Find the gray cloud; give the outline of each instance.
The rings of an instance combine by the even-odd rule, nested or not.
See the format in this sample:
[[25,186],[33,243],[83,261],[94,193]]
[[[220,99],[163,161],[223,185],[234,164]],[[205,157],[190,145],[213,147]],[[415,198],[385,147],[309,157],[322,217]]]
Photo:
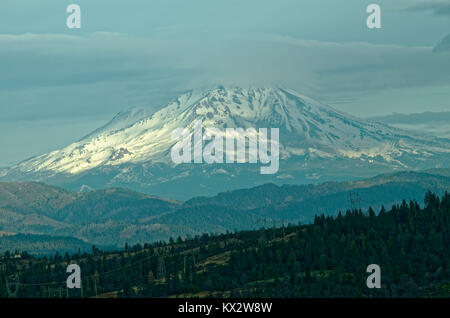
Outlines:
[[438,16],[450,16],[450,1],[448,0],[421,0],[416,3],[412,5],[409,5],[406,10],[411,11],[429,11]]
[[41,116],[83,114],[111,114],[128,107],[137,106],[157,107],[181,91],[192,88],[204,88],[215,85],[261,85],[274,84],[288,86],[320,99],[323,94],[359,93],[397,88],[450,84],[450,74],[441,70],[450,68],[450,60],[444,55],[434,55],[431,47],[410,47],[394,45],[381,45],[355,42],[340,43],[302,40],[284,36],[248,36],[141,38],[109,33],[96,33],[88,36],[48,35],[0,35],[0,104],[15,106],[0,114],[0,120],[25,116]]
[[[269,35],[214,36],[194,37],[180,36],[143,38],[114,33],[97,33],[85,36],[76,36],[49,34],[0,35],[0,127],[0,148],[9,150],[2,160],[9,162],[39,153],[39,147],[24,147],[21,141],[41,145],[43,151],[71,140],[76,140],[110,119],[119,111],[137,106],[155,109],[189,88],[207,88],[218,85],[266,85],[275,84],[290,87],[304,94],[334,105],[348,105],[343,109],[363,116],[394,111],[417,111],[432,104],[448,108],[448,89],[450,85],[450,74],[441,70],[450,69],[450,60],[446,54],[434,54],[431,47],[411,47],[395,45],[381,45],[357,42],[341,43],[302,40],[287,36]],[[363,100],[370,94],[380,97],[374,101]],[[430,95],[428,87],[439,87]],[[13,137],[1,140],[7,133]],[[45,124],[46,129],[42,130],[43,122],[55,124]],[[398,93],[389,93],[397,89]]]
[[445,37],[438,43],[436,45],[433,49],[434,52],[449,52],[450,50],[450,34],[449,34]]

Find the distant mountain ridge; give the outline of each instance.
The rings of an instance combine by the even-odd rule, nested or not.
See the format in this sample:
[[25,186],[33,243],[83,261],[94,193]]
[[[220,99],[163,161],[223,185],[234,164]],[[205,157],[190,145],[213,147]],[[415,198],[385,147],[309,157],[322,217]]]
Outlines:
[[[100,190],[84,193],[70,192],[63,189],[39,183],[30,182],[26,183],[0,183],[0,230],[15,233],[58,235],[65,236],[77,225],[84,224],[89,228],[88,224],[102,224],[116,221],[133,223],[136,219],[149,218],[155,215],[161,215],[178,207],[180,202],[160,198],[123,189],[112,189]],[[116,233],[98,233],[102,230],[97,229],[97,233],[92,235],[114,235]],[[81,239],[86,240],[85,236],[79,235]],[[112,236],[110,241],[114,241]]]
[[[290,183],[294,184],[316,182],[327,180],[348,180],[354,178],[363,178],[398,170],[415,170],[433,168],[447,168],[450,161],[450,140],[393,128],[387,125],[353,117],[289,89],[276,87],[243,88],[239,87],[220,87],[205,92],[189,91],[156,112],[140,109],[126,111],[119,114],[109,123],[81,140],[61,149],[29,159],[0,172],[0,181],[39,181],[73,190],[88,187],[95,189],[121,187],[132,189],[136,191],[184,200],[199,195],[212,195],[220,191],[259,185],[271,182],[277,184]],[[201,120],[205,127],[215,127],[221,129],[229,127],[248,128],[280,128],[280,170],[276,175],[260,176],[258,166],[245,164],[185,164],[175,165],[170,158],[170,150],[176,141],[171,139],[171,132],[177,128],[191,128],[196,120]]]
[[438,137],[450,139],[450,111],[444,111],[442,112],[429,112],[406,114],[394,113],[390,115],[371,117],[366,119],[371,121],[380,122],[401,129],[405,129],[424,133]]
[[[420,181],[417,185],[418,187],[427,188],[431,190],[445,189],[447,185],[450,169],[442,169],[442,170],[423,172],[401,172],[393,174],[381,175],[371,178],[357,181],[337,182],[327,182],[316,185],[311,184],[307,185],[285,185],[279,186],[272,184],[267,184],[249,189],[242,189],[220,193],[216,196],[212,197],[197,197],[185,202],[184,206],[197,206],[213,204],[245,209],[252,209],[274,205],[279,205],[284,203],[301,202],[316,196],[322,196],[345,191],[362,191],[374,187],[400,183],[415,184],[420,177]],[[261,200],[261,198],[266,198],[266,200]]]
[[[171,237],[200,235],[204,233],[223,233],[227,231],[254,229],[259,227],[301,222],[306,223],[311,222],[317,214],[335,215],[350,208],[361,208],[365,210],[371,205],[377,211],[383,204],[386,208],[399,203],[401,199],[423,201],[424,193],[429,190],[439,194],[450,190],[450,169],[444,170],[435,169],[427,172],[400,172],[357,181],[335,182],[328,182],[316,185],[283,185],[267,184],[251,188],[220,193],[212,197],[197,197],[184,202],[174,201],[122,189],[97,190],[85,193],[77,193],[38,183],[0,183],[0,232],[38,235],[67,236],[76,238],[88,244],[122,247],[125,243],[132,244],[167,240]],[[351,195],[357,195],[360,200],[355,203],[350,200]]]
[[421,124],[433,122],[433,123],[438,122],[444,122],[449,124],[450,120],[450,111],[444,111],[440,112],[428,112],[408,114],[394,113],[390,115],[369,117],[368,119],[375,121],[379,121],[383,123],[392,123],[415,124]]
[[[30,254],[38,256],[42,256],[54,254],[57,252],[62,255],[66,253],[72,254],[79,251],[83,253],[92,251],[92,245],[81,240],[71,237],[25,234],[18,234],[16,235],[0,236],[0,253],[3,253],[7,251],[12,252],[16,251],[21,252],[25,251]],[[109,246],[104,248],[112,249],[113,247]]]

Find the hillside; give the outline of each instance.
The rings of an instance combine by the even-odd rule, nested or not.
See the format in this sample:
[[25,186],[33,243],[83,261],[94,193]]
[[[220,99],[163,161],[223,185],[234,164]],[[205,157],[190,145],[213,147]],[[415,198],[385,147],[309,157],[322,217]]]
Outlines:
[[199,235],[206,233],[226,233],[227,231],[256,229],[261,226],[269,226],[301,222],[306,224],[312,222],[317,214],[335,215],[349,207],[366,209],[370,206],[378,210],[383,206],[388,208],[395,204],[401,203],[401,198],[423,202],[423,195],[428,189],[441,195],[450,189],[450,178],[448,171],[443,169],[424,172],[400,172],[357,181],[335,182],[328,182],[316,185],[283,185],[267,184],[251,188],[220,193],[212,197],[197,197],[184,202],[173,201],[123,189],[113,189],[99,190],[82,193],[71,192],[37,183],[0,183],[0,193],[2,197],[0,204],[0,231],[12,233],[70,236],[94,245],[123,247],[126,243],[131,244],[160,241],[179,236],[183,237]]
[[[40,183],[30,182],[11,182],[7,183],[0,183],[0,231],[27,234],[42,234],[56,236],[70,236],[99,245],[122,245],[129,239],[124,232],[122,241],[118,232],[142,219],[150,219],[156,215],[163,215],[173,210],[179,206],[180,202],[139,193],[124,189],[111,189],[92,191],[84,193],[73,192]],[[71,251],[75,251],[78,247],[76,243]]]
[[[180,238],[167,244],[137,245],[120,252],[104,252],[94,249],[92,254],[76,254],[71,257],[31,258],[18,259],[7,255],[0,262],[0,283],[0,297],[7,297],[3,277],[20,283],[18,297],[62,297],[66,277],[65,268],[69,262],[79,264],[82,269],[83,297],[450,297],[450,256],[448,252],[450,227],[450,197],[447,193],[440,199],[432,193],[426,193],[425,208],[420,208],[417,203],[404,201],[389,211],[382,209],[377,216],[372,209],[365,213],[355,210],[334,217],[316,216],[313,224],[251,231],[244,231],[214,236],[204,235],[185,240]],[[379,264],[381,271],[381,289],[368,289],[366,285],[367,276],[366,269],[369,264]],[[80,290],[71,290],[68,297],[81,297]]]
[[63,254],[68,253],[73,253],[77,251],[83,252],[90,252],[92,248],[92,245],[72,237],[61,237],[46,235],[19,234],[15,235],[10,235],[0,236],[0,254],[8,251],[12,252],[19,251],[27,251],[28,254],[40,256],[51,255],[57,253]]

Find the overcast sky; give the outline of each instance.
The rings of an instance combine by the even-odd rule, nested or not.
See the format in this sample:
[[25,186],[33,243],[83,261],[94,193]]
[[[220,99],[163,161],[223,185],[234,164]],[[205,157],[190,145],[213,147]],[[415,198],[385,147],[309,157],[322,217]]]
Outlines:
[[[432,48],[450,32],[450,0],[239,0],[132,0],[122,1],[100,0],[0,0],[0,150],[0,167],[65,145],[82,137],[110,119],[119,111],[134,107],[158,108],[181,92],[193,88],[207,88],[214,85],[279,85],[289,87],[354,115],[364,117],[395,112],[407,113],[450,110],[450,52],[433,52]],[[71,3],[80,4],[82,11],[82,29],[69,31],[66,26],[66,6]],[[370,30],[366,27],[366,6],[373,2],[380,4],[382,11],[382,29]]]

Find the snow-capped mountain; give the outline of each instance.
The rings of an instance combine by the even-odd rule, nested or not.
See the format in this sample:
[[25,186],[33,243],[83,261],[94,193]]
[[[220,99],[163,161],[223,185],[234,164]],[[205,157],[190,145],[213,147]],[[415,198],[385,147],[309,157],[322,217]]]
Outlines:
[[[84,185],[95,188],[111,186],[126,186],[137,190],[178,197],[184,197],[194,194],[209,194],[230,188],[248,186],[270,181],[301,183],[313,179],[333,178],[338,179],[367,176],[395,169],[417,169],[446,166],[450,161],[450,140],[421,135],[393,128],[383,124],[358,119],[288,89],[280,88],[228,88],[221,87],[205,92],[189,91],[156,112],[140,109],[120,113],[110,122],[81,140],[62,149],[29,159],[0,172],[2,180],[38,180],[74,188]],[[191,128],[196,120],[201,120],[204,127],[228,128],[280,128],[280,170],[278,174],[264,177],[255,172],[256,166],[221,164],[184,164],[175,166],[170,157],[170,150],[176,141],[171,138],[172,131],[177,128]]]

